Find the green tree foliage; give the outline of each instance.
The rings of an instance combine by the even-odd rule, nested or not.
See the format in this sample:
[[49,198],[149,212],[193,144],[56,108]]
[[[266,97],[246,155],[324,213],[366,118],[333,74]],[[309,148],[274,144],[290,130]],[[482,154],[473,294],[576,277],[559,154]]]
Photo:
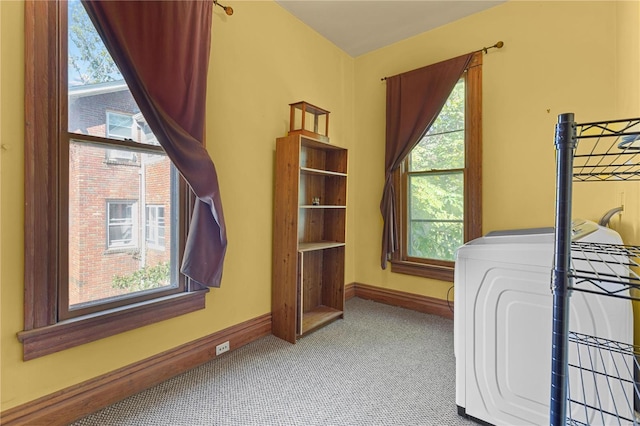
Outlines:
[[463,180],[464,157],[465,91],[464,84],[461,80],[455,87],[438,117],[423,139],[413,150],[409,159],[409,256],[446,260],[454,260],[456,250],[463,242],[464,187]]
[[71,1],[68,8],[69,32],[69,64],[76,73],[69,71],[70,77],[74,79],[76,84],[92,84],[123,79],[119,70],[105,46],[82,5],[79,1]]
[[119,289],[124,289],[130,292],[142,291],[169,285],[170,275],[170,266],[168,262],[162,262],[154,266],[147,266],[140,269],[131,274],[122,276],[117,275],[113,277],[112,286]]

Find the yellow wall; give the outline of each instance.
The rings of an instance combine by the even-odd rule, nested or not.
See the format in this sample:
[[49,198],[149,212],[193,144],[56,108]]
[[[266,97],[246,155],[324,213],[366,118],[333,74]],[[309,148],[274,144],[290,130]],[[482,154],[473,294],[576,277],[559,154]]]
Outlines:
[[[2,153],[2,204],[1,406],[4,410],[148,357],[160,352],[269,312],[271,295],[271,250],[275,137],[285,136],[288,129],[289,103],[304,100],[331,111],[330,135],[332,143],[349,148],[354,144],[353,113],[354,60],[273,2],[233,2],[234,16],[228,17],[217,7],[213,21],[213,36],[207,117],[207,148],[216,165],[220,182],[229,243],[221,289],[213,289],[207,296],[207,309],[27,362],[21,360],[21,347],[15,335],[23,327],[23,122],[24,44],[23,1],[0,1],[1,20],[2,142],[8,149]],[[354,281],[353,261],[354,243],[353,231],[348,229],[346,280]],[[347,228],[353,228],[351,217]]]
[[[621,99],[629,94],[624,88],[637,83],[637,52],[634,72],[620,70],[627,64],[619,41],[630,31],[638,38],[638,3],[619,5],[613,2],[512,2],[355,59],[348,56],[270,1],[241,1],[231,3],[236,13],[231,17],[215,11],[207,117],[207,147],[217,167],[228,229],[229,245],[221,289],[213,289],[206,300],[208,309],[24,363],[15,333],[22,329],[23,255],[23,2],[0,0],[0,74],[1,142],[7,149],[1,153],[1,336],[1,410],[7,409],[268,312],[270,308],[271,247],[274,139],[287,133],[289,103],[303,99],[331,111],[331,142],[350,149],[346,280],[444,298],[449,284],[408,277],[379,269],[381,222],[379,210],[384,165],[384,84],[379,79],[502,41],[506,47],[484,56],[484,230],[514,227],[549,225],[553,219],[554,177],[553,127],[558,113],[574,111],[580,121],[615,117],[620,112],[639,115],[637,93],[628,104]],[[592,218],[611,206],[607,203],[591,211],[584,207],[584,217]],[[637,50],[638,42],[624,41]]]
[[[400,73],[492,45],[501,39],[505,44],[501,50],[493,49],[484,55],[483,76],[483,231],[553,225],[555,188],[554,127],[559,113],[574,112],[579,122],[617,118],[619,112],[639,116],[638,69],[638,3],[590,2],[511,1],[480,13],[356,58],[356,106],[357,152],[352,166],[356,179],[356,200],[350,212],[358,217],[356,225],[356,279],[362,283],[445,299],[451,284],[382,271],[379,265],[382,222],[379,209],[384,173],[385,85],[379,78]],[[578,194],[573,216],[596,219],[613,206],[611,186],[588,186],[588,193]],[[636,67],[619,74],[620,68],[628,65],[622,54],[631,55]],[[626,53],[617,47],[622,42],[635,48]],[[627,223],[638,222],[638,214],[624,216]],[[630,105],[622,112],[622,98],[629,99],[623,104]],[[635,93],[624,89],[635,84]],[[603,201],[593,202],[594,194]]]

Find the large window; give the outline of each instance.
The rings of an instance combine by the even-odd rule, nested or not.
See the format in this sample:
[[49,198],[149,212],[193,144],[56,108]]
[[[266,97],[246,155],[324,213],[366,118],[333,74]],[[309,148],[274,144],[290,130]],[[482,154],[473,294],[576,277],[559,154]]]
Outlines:
[[412,151],[407,161],[407,214],[408,218],[407,235],[407,252],[410,257],[453,261],[456,249],[463,243],[464,212],[464,149],[465,113],[464,80],[459,80],[439,115],[425,136]]
[[25,102],[26,109],[25,178],[25,330],[18,335],[24,346],[24,358],[29,359],[188,312],[204,307],[204,291],[190,291],[187,279],[178,272],[186,236],[189,199],[187,187],[154,137],[79,1],[44,2],[28,0],[25,7],[27,60]]
[[400,249],[392,258],[392,271],[452,281],[456,249],[465,242],[480,235],[481,211],[481,125],[480,120],[481,96],[481,53],[473,56],[471,65],[452,91],[445,105],[423,138],[413,149],[396,174],[402,194],[396,207],[399,212],[401,230]]

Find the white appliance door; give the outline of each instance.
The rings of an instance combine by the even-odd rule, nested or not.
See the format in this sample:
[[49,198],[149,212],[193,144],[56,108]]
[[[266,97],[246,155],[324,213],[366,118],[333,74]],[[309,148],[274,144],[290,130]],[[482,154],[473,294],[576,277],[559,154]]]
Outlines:
[[[476,292],[466,291],[467,300],[465,360],[466,366],[466,414],[495,425],[535,425],[548,424],[549,414],[552,300],[550,286],[550,268],[521,265],[494,263],[488,267],[486,262],[468,260],[465,273],[482,277]],[[576,292],[571,296],[571,329],[587,334],[604,336],[623,341],[630,341],[632,334],[630,303],[624,300],[609,298],[589,299],[589,295]],[[574,389],[583,388],[588,400],[595,390],[588,382],[584,387],[575,375],[570,376],[570,387]]]

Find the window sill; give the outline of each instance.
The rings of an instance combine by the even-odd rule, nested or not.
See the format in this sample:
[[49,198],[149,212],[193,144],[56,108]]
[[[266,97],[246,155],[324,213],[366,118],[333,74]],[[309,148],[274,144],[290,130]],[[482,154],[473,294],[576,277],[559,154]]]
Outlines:
[[104,164],[114,166],[123,166],[136,167],[140,167],[140,165],[136,160],[118,159],[108,159],[104,161]]
[[454,267],[435,265],[399,260],[391,260],[391,272],[417,276],[427,278],[435,279],[443,281],[454,282]]
[[122,254],[128,254],[134,256],[139,256],[140,249],[136,244],[131,246],[122,246],[110,247],[103,251],[103,255]]
[[23,361],[33,359],[127,331],[205,308],[205,296],[209,290],[205,289],[186,293],[181,293],[102,312],[88,315],[60,322],[50,326],[24,331],[18,333],[18,340],[23,343]]

